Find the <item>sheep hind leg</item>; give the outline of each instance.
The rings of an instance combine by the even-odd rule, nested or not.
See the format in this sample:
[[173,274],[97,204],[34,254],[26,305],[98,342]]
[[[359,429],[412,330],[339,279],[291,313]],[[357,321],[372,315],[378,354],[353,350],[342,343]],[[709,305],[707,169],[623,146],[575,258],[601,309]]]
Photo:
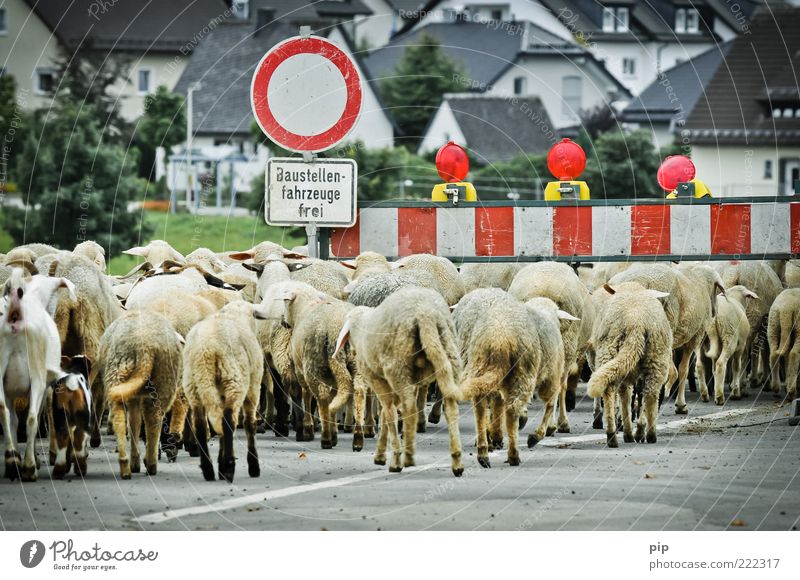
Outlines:
[[593,401],[593,429],[598,429],[598,430],[603,428],[603,416],[602,397],[596,397]]
[[118,457],[120,468],[120,477],[123,479],[131,479],[131,466],[127,448],[128,444],[127,437],[128,432],[127,425],[126,409],[124,403],[120,401],[114,401],[111,405],[109,420],[114,426],[114,430],[117,441]]
[[167,457],[167,462],[176,462],[178,450],[183,446],[183,427],[185,423],[188,412],[188,403],[183,392],[183,388],[179,388],[178,393],[172,406],[170,419],[168,427],[168,433],[162,447]]
[[451,397],[444,397],[444,410],[448,426],[450,443],[451,459],[451,465],[453,473],[456,477],[460,477],[463,473],[464,468],[461,459],[462,454],[459,427],[459,415],[458,404],[455,398]]
[[617,411],[615,386],[607,389],[603,396],[605,425],[606,429],[607,443],[610,448],[618,448],[617,434],[616,413]]
[[683,348],[680,363],[678,367],[677,390],[675,408],[675,414],[688,414],[688,408],[685,397],[686,384],[688,376],[689,366],[691,356],[697,345],[695,343],[698,341],[694,341]]
[[376,451],[374,457],[374,463],[378,465],[386,465],[386,452],[389,426],[388,425],[392,418],[388,415],[388,405],[382,405],[378,439],[376,446]]
[[718,405],[723,405],[725,401],[724,389],[727,369],[727,365],[730,355],[729,351],[723,350],[715,362],[714,376],[715,384],[715,403]]
[[423,385],[418,388],[416,400],[416,413],[417,417],[416,422],[416,433],[425,433],[427,420],[426,421],[425,409],[428,392],[428,385]]
[[204,409],[200,406],[194,406],[192,412],[194,423],[194,437],[200,459],[200,465],[205,481],[215,481],[215,475],[208,448],[208,427],[206,414]]
[[552,393],[549,398],[545,398],[544,394],[549,390],[544,387],[539,389],[539,395],[542,399],[544,403],[544,410],[542,420],[534,431],[528,437],[527,442],[527,446],[531,448],[544,439],[547,433],[547,429],[555,412],[555,408],[558,398],[558,392]]
[[508,404],[505,409],[506,429],[509,443],[508,450],[508,462],[510,466],[516,466],[520,465],[520,455],[518,445],[518,440],[519,418],[513,404]]
[[375,395],[370,388],[365,387],[365,406],[364,429],[364,438],[375,438]]
[[364,420],[365,414],[366,386],[357,374],[354,380],[354,392],[352,396],[353,414],[353,437],[352,448],[354,452],[359,452],[363,449],[364,443]]
[[163,411],[157,398],[152,399],[148,398],[142,404],[142,413],[144,421],[145,435],[145,455],[144,464],[146,473],[150,476],[154,476],[157,474],[158,452],[160,443],[159,438],[164,417]]
[[[13,404],[7,399],[0,399],[0,420],[2,420],[3,435],[5,442],[5,478],[12,480],[19,479],[20,455],[16,447],[13,435],[17,428],[12,429],[12,420]],[[0,376],[0,393],[2,386],[2,376]]]
[[314,441],[314,420],[312,406],[313,397],[311,391],[306,387],[301,387],[302,389],[303,410],[302,421],[302,434],[298,430],[297,435],[297,441]]
[[[417,393],[409,394],[401,403],[400,408],[404,417],[403,428],[403,442],[404,450],[403,467],[411,467],[415,465],[415,437],[418,430],[419,424],[418,420],[420,415],[418,405],[421,393],[426,396],[427,387],[417,388]],[[423,397],[423,408],[425,399]],[[422,416],[424,422],[424,412]],[[417,421],[413,420],[416,416]]]
[[384,406],[384,411],[381,420],[383,433],[383,423],[386,423],[386,430],[392,450],[392,458],[389,465],[389,472],[402,472],[402,466],[401,458],[402,452],[398,430],[398,421],[396,404],[392,403]]
[[489,439],[493,448],[498,450],[503,448],[503,434],[504,412],[505,406],[502,399],[499,395],[495,394],[491,396],[491,419],[489,422]]
[[491,468],[489,457],[487,429],[488,431],[488,405],[485,397],[479,395],[474,402],[474,416],[475,416],[478,462],[483,468]]
[[256,435],[258,427],[257,410],[253,402],[249,399],[244,399],[243,408],[245,417],[244,422],[247,444],[247,453],[248,475],[251,477],[260,477],[260,465],[256,447]]
[[326,387],[322,387],[317,398],[321,425],[321,435],[320,437],[322,449],[331,449],[336,445],[338,437],[336,428],[335,413],[331,412],[330,403],[330,398]]
[[141,461],[139,445],[140,441],[142,422],[142,401],[133,400],[128,407],[128,416],[130,435],[130,450],[131,448],[130,464],[132,473],[140,473],[141,469]]
[[625,443],[634,443],[631,414],[632,416],[632,409],[631,407],[633,386],[629,384],[628,385],[624,385],[620,392],[623,433],[623,439]]
[[800,370],[800,343],[797,343],[790,351],[787,356],[786,373],[786,383],[787,397],[790,401],[797,398],[797,381]]
[[780,377],[780,366],[781,356],[773,349],[770,354],[770,360],[769,364],[770,368],[770,379],[771,389],[773,393],[780,393],[781,388]]
[[694,372],[696,384],[699,385],[700,399],[704,402],[708,402],[710,399],[708,388],[704,360],[703,362],[702,348],[698,348],[695,352],[695,372]]
[[734,400],[738,400],[742,398],[741,374],[743,362],[744,352],[735,352],[731,359],[731,369],[732,373],[731,384],[731,391],[732,393],[731,398]]
[[235,431],[236,419],[232,408],[228,406],[223,410],[222,425],[222,433],[220,437],[220,453],[218,463],[218,478],[229,483],[233,482],[235,471],[235,459],[233,449],[233,440]]
[[[569,390],[569,378],[563,383],[561,391],[559,394],[557,431],[560,433],[570,433],[570,427],[569,420],[567,416],[567,394]],[[551,433],[547,432],[549,436]]]

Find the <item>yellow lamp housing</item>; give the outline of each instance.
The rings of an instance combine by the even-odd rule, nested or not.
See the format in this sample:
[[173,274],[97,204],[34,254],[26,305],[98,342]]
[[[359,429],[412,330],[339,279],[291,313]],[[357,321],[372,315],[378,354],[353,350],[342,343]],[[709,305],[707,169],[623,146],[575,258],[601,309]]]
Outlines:
[[443,202],[452,201],[453,205],[457,205],[461,201],[477,201],[477,193],[475,188],[472,183],[464,182],[456,182],[452,183],[443,183],[435,185],[432,191],[431,200],[437,202]]
[[554,181],[547,184],[544,191],[544,201],[558,201],[564,199],[569,199],[590,200],[590,191],[588,185],[583,181]]
[[677,188],[671,192],[665,197],[668,199],[675,199],[679,197],[692,197],[697,198],[712,197],[710,190],[703,182],[695,178],[687,182],[679,183]]

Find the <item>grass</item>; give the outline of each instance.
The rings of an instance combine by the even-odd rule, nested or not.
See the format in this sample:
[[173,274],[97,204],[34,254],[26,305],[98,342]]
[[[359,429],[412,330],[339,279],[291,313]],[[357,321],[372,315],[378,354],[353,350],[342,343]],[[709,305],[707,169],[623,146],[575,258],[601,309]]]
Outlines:
[[[236,217],[175,214],[145,211],[143,220],[153,228],[151,239],[163,239],[185,256],[198,247],[206,247],[214,251],[246,250],[262,241],[271,241],[279,243],[288,248],[305,243],[306,239],[288,234],[289,228],[267,226],[261,217]],[[140,262],[140,258],[123,254],[112,258],[110,262],[110,274],[115,275],[127,273],[135,265]],[[150,240],[142,240],[143,246]]]

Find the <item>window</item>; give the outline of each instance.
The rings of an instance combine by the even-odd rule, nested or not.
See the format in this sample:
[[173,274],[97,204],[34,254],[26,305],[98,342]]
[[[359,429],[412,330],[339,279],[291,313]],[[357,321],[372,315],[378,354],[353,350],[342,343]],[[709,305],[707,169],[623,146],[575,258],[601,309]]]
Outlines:
[[605,32],[627,32],[629,29],[629,7],[603,7],[603,17],[602,30]]
[[55,72],[51,69],[43,69],[36,69],[34,77],[34,92],[40,95],[47,95],[52,93],[56,86]]
[[765,160],[764,167],[764,179],[773,179],[773,164],[772,160]]
[[636,59],[627,57],[624,57],[622,63],[623,75],[627,77],[636,77]]
[[148,94],[152,92],[152,88],[151,84],[152,78],[152,71],[148,69],[140,69],[138,72],[137,85],[137,89],[140,94]]
[[562,78],[562,115],[571,118],[577,118],[578,114],[582,107],[582,79],[577,76],[568,76]]
[[680,8],[676,10],[675,25],[675,33],[699,33],[699,14],[696,9],[688,8]]
[[527,79],[521,76],[514,78],[514,95],[523,95],[527,93]]
[[491,12],[491,16],[490,16],[492,21],[502,21],[502,17],[503,13],[502,10],[492,10]]
[[7,29],[6,10],[5,8],[0,8],[0,36],[7,35]]
[[232,8],[233,14],[236,19],[245,20],[249,18],[249,0],[233,0],[232,4]]

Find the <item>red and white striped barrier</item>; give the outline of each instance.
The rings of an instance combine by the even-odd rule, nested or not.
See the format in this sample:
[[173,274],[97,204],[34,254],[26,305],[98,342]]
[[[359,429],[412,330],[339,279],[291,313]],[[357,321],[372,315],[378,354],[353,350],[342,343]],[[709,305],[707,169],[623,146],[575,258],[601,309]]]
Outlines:
[[368,249],[390,257],[400,257],[417,253],[428,253],[453,258],[509,257],[550,258],[619,259],[626,256],[632,259],[687,258],[752,259],[786,257],[800,253],[800,203],[789,203],[785,201],[733,203],[723,200],[704,203],[640,204],[601,205],[594,201],[584,205],[543,205],[447,207],[431,205],[427,207],[360,207],[357,223],[352,228],[334,230],[330,247],[337,257],[353,257]]

